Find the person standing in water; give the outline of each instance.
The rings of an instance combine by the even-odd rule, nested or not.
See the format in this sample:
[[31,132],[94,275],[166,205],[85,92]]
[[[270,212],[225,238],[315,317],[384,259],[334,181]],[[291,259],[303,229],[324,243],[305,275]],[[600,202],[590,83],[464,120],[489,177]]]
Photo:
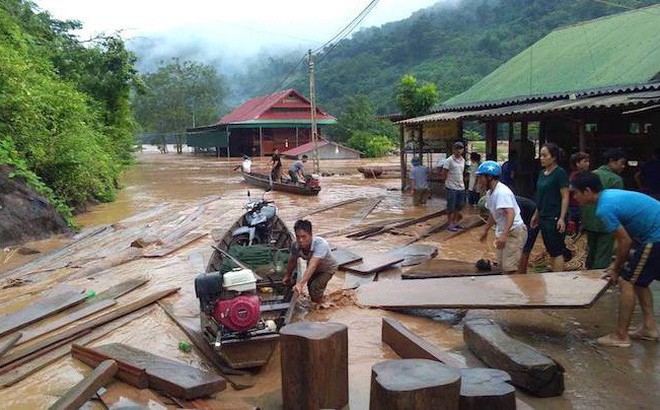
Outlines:
[[464,181],[465,161],[463,157],[463,152],[464,148],[463,143],[459,141],[454,143],[452,147],[452,156],[447,159],[444,164],[441,179],[445,181],[447,206],[448,224],[448,230],[454,232],[463,228],[458,225],[459,213],[465,202],[465,198],[466,194]]
[[551,270],[556,271],[563,271],[565,264],[565,241],[566,221],[569,199],[569,179],[567,174],[558,164],[562,154],[561,150],[555,143],[547,143],[540,148],[540,159],[543,170],[539,175],[537,182],[536,203],[537,209],[532,218],[531,228],[539,227],[547,251],[551,258]]

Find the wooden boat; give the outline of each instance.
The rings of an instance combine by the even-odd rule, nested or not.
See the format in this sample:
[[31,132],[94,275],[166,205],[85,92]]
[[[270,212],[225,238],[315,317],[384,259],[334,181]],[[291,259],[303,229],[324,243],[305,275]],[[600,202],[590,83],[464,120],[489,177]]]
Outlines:
[[[216,350],[221,358],[231,367],[236,369],[253,368],[263,366],[268,362],[279,342],[279,330],[291,321],[296,302],[296,295],[289,286],[283,285],[282,278],[287,261],[274,260],[274,269],[269,271],[259,270],[254,271],[265,279],[257,280],[257,289],[261,302],[261,319],[266,320],[273,320],[277,326],[277,332],[249,337],[224,341],[220,348]],[[274,255],[278,254],[277,250],[289,249],[295,238],[293,234],[280,218],[276,216],[273,225],[273,238],[274,242],[271,246]],[[230,246],[240,246],[232,244],[232,233],[238,228],[245,225],[245,215],[242,215],[227,231],[215,247],[224,251],[230,251]],[[220,251],[214,249],[205,272],[214,272],[220,270],[225,257]],[[212,346],[216,336],[203,329],[203,335]]]
[[307,185],[290,182],[280,182],[272,181],[272,185],[268,175],[256,173],[253,172],[248,174],[241,171],[241,174],[247,183],[257,186],[266,190],[270,189],[302,195],[318,195],[322,187],[311,187]]

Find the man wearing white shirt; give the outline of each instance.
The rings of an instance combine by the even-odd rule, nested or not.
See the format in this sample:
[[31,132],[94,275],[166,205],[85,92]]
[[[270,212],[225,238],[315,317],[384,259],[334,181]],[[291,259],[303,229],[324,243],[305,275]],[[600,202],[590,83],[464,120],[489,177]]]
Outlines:
[[452,155],[445,162],[443,166],[443,172],[441,177],[445,182],[447,206],[448,224],[448,230],[454,232],[463,228],[456,224],[459,219],[459,212],[462,208],[465,202],[466,193],[464,179],[465,161],[462,155],[465,146],[460,142],[455,142],[452,147]]
[[500,165],[493,161],[485,161],[478,168],[476,174],[481,185],[490,190],[486,206],[490,213],[485,229],[480,239],[483,243],[487,240],[488,234],[493,225],[496,225],[495,240],[498,263],[504,274],[517,273],[523,248],[527,238],[527,230],[521,215],[519,206],[511,189],[500,181],[502,171]]

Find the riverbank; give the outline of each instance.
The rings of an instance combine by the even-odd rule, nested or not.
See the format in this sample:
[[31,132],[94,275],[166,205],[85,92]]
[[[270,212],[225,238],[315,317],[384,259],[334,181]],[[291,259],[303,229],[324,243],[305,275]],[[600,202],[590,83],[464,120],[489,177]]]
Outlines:
[[[170,286],[182,287],[179,293],[166,299],[179,317],[194,321],[199,313],[193,287],[194,276],[203,271],[211,253],[211,230],[225,231],[241,213],[248,189],[256,196],[262,191],[248,187],[231,170],[236,164],[219,159],[170,154],[144,153],[139,158],[137,166],[126,174],[116,203],[100,205],[77,219],[84,227],[82,236],[105,224],[115,224],[113,229],[130,228],[136,220],[120,222],[136,214],[151,215],[141,221],[145,224],[184,219],[199,210],[193,233],[200,233],[200,237],[165,257],[136,259],[116,267],[80,276],[79,271],[92,261],[79,261],[82,267],[68,267],[45,273],[25,273],[23,277],[33,279],[35,283],[0,291],[0,311],[7,312],[26,305],[55,283],[65,282],[69,285],[99,292],[127,279],[144,276],[150,279],[149,284],[119,299],[119,304]],[[655,342],[634,342],[632,349],[610,349],[595,346],[590,340],[612,329],[616,310],[616,291],[608,291],[592,308],[569,310],[491,311],[477,310],[468,312],[467,317],[487,317],[495,319],[513,336],[530,344],[553,357],[565,367],[566,390],[561,397],[540,399],[516,392],[526,402],[537,408],[652,408],[660,399],[656,386],[660,383],[660,353]],[[332,321],[347,324],[349,331],[350,408],[356,409],[368,408],[371,366],[383,360],[396,358],[394,352],[380,341],[381,317],[394,317],[414,332],[444,350],[465,358],[469,365],[479,361],[468,351],[463,341],[460,317],[438,311],[426,311],[427,317],[412,316],[375,309],[365,309],[354,304],[351,292],[343,291],[344,274],[340,272],[329,283],[330,304],[314,308],[303,299],[294,320]],[[441,199],[432,199],[426,208],[411,208],[412,198],[393,190],[401,186],[398,180],[364,180],[356,171],[358,164],[370,161],[322,161],[324,171],[353,174],[322,178],[323,189],[318,197],[297,197],[275,192],[267,194],[276,202],[283,220],[292,225],[294,216],[304,210],[351,198],[386,196],[364,222],[397,217],[417,217],[445,206]],[[211,368],[198,354],[181,352],[176,345],[186,337],[160,309],[151,309],[148,313],[95,342],[99,344],[122,342],[205,369]],[[44,408],[90,371],[87,366],[67,356],[14,386],[0,390],[3,408]],[[281,406],[279,352],[255,375],[255,387],[241,391],[230,388],[204,403],[213,408],[228,409],[259,407],[269,409]],[[484,256],[494,258],[493,252],[478,242],[478,232],[469,232],[443,242],[433,235],[423,242],[439,247],[439,257],[473,262]],[[168,403],[167,399],[148,390],[139,391],[115,381],[102,396],[107,405],[132,402],[147,406]],[[357,203],[309,217],[319,232],[345,228],[363,204]],[[365,250],[386,250],[405,243],[410,237],[384,235],[364,241],[354,241],[340,236],[329,238],[335,246],[353,246]],[[123,244],[116,240],[115,245],[97,249],[85,249],[79,256],[91,255],[102,260],[111,256],[110,250]],[[390,270],[379,276],[379,280],[397,279],[402,271]],[[254,169],[266,166],[266,161],[256,159]],[[57,248],[72,242],[64,238],[61,243],[48,245]],[[9,272],[8,266],[1,264],[0,272]],[[161,234],[166,236],[168,227],[164,226]]]

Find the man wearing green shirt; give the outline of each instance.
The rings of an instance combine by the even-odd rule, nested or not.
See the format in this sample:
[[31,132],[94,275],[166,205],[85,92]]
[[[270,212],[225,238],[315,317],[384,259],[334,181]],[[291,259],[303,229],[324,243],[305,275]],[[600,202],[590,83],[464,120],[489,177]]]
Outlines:
[[[595,215],[595,206],[591,205],[586,205],[581,207],[581,211],[583,228],[587,233],[588,245],[588,253],[586,263],[587,269],[604,269],[609,267],[612,262],[612,256],[614,252],[614,245],[615,239],[613,234],[607,232],[604,225]],[[626,154],[621,148],[609,149],[604,154],[605,164],[593,171],[599,178],[604,189],[624,189],[623,180],[620,175],[626,167]]]

